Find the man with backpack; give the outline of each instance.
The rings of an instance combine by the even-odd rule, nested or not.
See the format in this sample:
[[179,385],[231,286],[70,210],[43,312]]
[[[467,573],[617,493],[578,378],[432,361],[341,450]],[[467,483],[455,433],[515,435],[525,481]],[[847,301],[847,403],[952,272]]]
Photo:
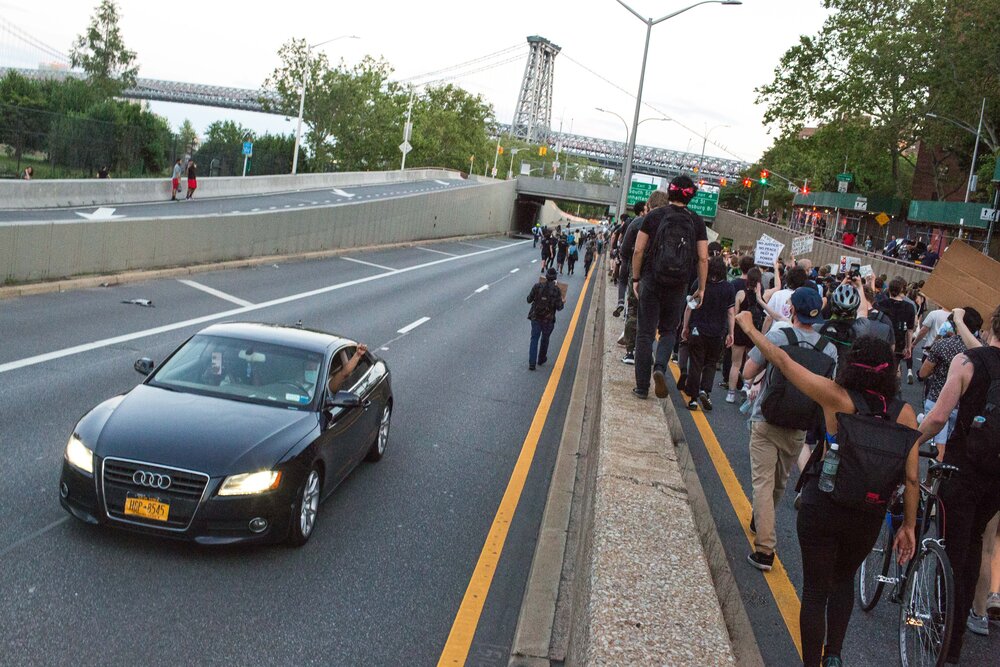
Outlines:
[[943,462],[959,467],[959,471],[941,483],[940,497],[947,513],[945,548],[954,574],[955,596],[951,642],[947,651],[947,663],[959,663],[966,627],[966,617],[972,604],[981,563],[983,534],[987,524],[1000,509],[1000,305],[991,315],[992,340],[989,345],[959,353],[951,362],[946,381],[933,408],[920,425],[920,443],[932,439],[947,423],[952,410],[959,408],[956,424],[947,441]]
[[[708,269],[708,244],[706,227],[701,217],[686,208],[698,189],[688,176],[678,176],[672,180],[667,190],[668,204],[653,210],[646,215],[637,235],[632,260],[632,289],[639,303],[635,351],[636,396],[645,399],[648,395],[651,369],[657,398],[667,397],[666,371],[670,355],[673,349],[692,277],[697,275],[698,287],[692,298],[696,308],[700,305],[706,288]],[[660,337],[656,350],[655,365],[653,358],[653,339],[658,330]]]
[[528,317],[531,322],[531,334],[529,350],[529,370],[536,370],[536,365],[542,365],[546,364],[549,339],[555,324],[555,313],[565,307],[561,291],[557,283],[558,274],[555,268],[549,268],[545,279],[533,285],[526,300],[531,306]]
[[[762,379],[755,382],[755,389],[759,388],[751,413],[750,455],[753,493],[753,519],[750,530],[755,533],[754,552],[748,555],[748,563],[764,572],[772,568],[776,544],[775,509],[783,494],[792,466],[803,448],[806,432],[820,420],[822,413],[818,404],[790,384],[781,372],[769,366],[760,350],[755,347],[750,351],[744,370],[744,377],[748,379],[762,375]],[[817,375],[833,378],[838,356],[836,345],[812,329],[814,325],[822,322],[822,299],[813,287],[800,287],[791,294],[791,326],[774,329],[765,335],[769,341],[785,350],[795,361]]]
[[912,344],[917,314],[915,306],[905,296],[907,284],[905,279],[901,277],[895,277],[889,282],[888,297],[883,296],[876,300],[875,307],[887,315],[892,322],[895,338],[895,352],[898,367],[900,361],[909,360],[907,379],[908,384],[912,384],[913,380],[912,367]]

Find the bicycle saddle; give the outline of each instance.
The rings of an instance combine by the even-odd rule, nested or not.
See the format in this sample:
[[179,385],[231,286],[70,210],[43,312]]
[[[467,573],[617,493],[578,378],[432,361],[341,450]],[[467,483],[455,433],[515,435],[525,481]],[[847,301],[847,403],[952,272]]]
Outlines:
[[928,478],[933,478],[948,479],[955,473],[959,471],[959,468],[953,465],[934,461],[929,464],[927,474]]

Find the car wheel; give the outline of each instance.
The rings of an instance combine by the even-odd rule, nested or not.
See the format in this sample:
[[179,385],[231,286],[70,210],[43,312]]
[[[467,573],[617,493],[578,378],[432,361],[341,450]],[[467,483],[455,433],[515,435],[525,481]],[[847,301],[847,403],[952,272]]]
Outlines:
[[307,542],[314,531],[318,513],[322,480],[318,467],[314,464],[310,470],[299,492],[294,508],[291,524],[287,541],[290,545],[298,547],[303,545]]
[[392,406],[391,403],[387,403],[384,408],[382,414],[377,435],[368,452],[366,458],[367,461],[374,462],[380,461],[385,452],[388,442],[390,427]]

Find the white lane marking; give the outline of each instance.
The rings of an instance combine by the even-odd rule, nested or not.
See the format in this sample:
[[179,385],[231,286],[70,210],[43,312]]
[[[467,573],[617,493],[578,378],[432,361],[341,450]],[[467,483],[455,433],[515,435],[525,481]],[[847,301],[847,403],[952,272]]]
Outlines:
[[284,208],[290,208],[290,204],[287,204],[282,207]]
[[19,546],[38,537],[39,537],[69,520],[69,515],[66,515],[42,528],[20,539],[0,550],[0,559]]
[[476,244],[465,242],[456,242],[459,244],[477,248],[484,249],[490,247],[488,246],[478,245]]
[[315,205],[314,206],[318,204],[318,202],[317,201],[313,201],[312,200],[311,205]]
[[429,252],[441,254],[453,257],[463,256],[438,250],[429,248],[426,248],[421,246],[417,246],[418,249],[423,250]]
[[331,191],[338,196],[348,198],[352,198],[356,195],[349,193],[342,189],[337,188],[333,188]]
[[398,334],[406,334],[420,326],[430,320],[431,318],[425,316],[409,324],[397,331]]
[[434,182],[439,184],[443,186],[446,186],[451,185],[447,182],[439,180],[435,180]]
[[532,264],[536,263],[540,260],[537,259],[535,259],[531,261]]
[[490,285],[486,284],[475,290],[475,293],[480,293],[489,290],[489,286]]
[[233,214],[237,214],[241,212],[238,210],[232,210],[231,213]]
[[329,204],[331,200],[327,199],[328,200],[324,200],[325,205],[326,204]]
[[306,204],[302,203],[298,203],[297,205],[298,207],[302,207]]
[[260,208],[253,208],[252,207],[251,212],[256,212],[260,211]]
[[76,214],[90,221],[116,219],[126,217],[123,215],[115,215],[116,208],[99,207],[92,213],[86,213],[77,211]]
[[274,210],[278,207],[274,206],[270,206],[269,209],[270,210]]
[[515,268],[509,272],[512,274],[519,272],[520,269],[519,268]]
[[192,280],[182,279],[178,279],[179,282],[193,288],[240,306],[253,306],[253,303],[228,294],[208,286]]
[[383,269],[389,271],[397,271],[397,269],[383,265],[374,263],[345,256],[341,256],[340,259],[372,267]]
[[447,263],[470,257],[492,253],[505,248],[492,248],[488,250],[470,252],[463,255],[444,258],[388,272],[360,278],[278,298],[251,306],[243,307],[189,319],[127,334],[107,338],[1,364],[0,373],[6,372],[78,354],[176,330],[293,302],[377,280]]

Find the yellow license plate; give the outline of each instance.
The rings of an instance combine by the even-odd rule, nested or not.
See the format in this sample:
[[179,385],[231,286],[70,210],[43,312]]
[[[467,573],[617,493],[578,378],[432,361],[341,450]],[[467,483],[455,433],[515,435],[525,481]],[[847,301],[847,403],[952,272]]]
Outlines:
[[132,515],[159,521],[167,521],[169,512],[169,504],[160,502],[153,499],[137,497],[129,497],[125,499],[124,513],[127,515]]

